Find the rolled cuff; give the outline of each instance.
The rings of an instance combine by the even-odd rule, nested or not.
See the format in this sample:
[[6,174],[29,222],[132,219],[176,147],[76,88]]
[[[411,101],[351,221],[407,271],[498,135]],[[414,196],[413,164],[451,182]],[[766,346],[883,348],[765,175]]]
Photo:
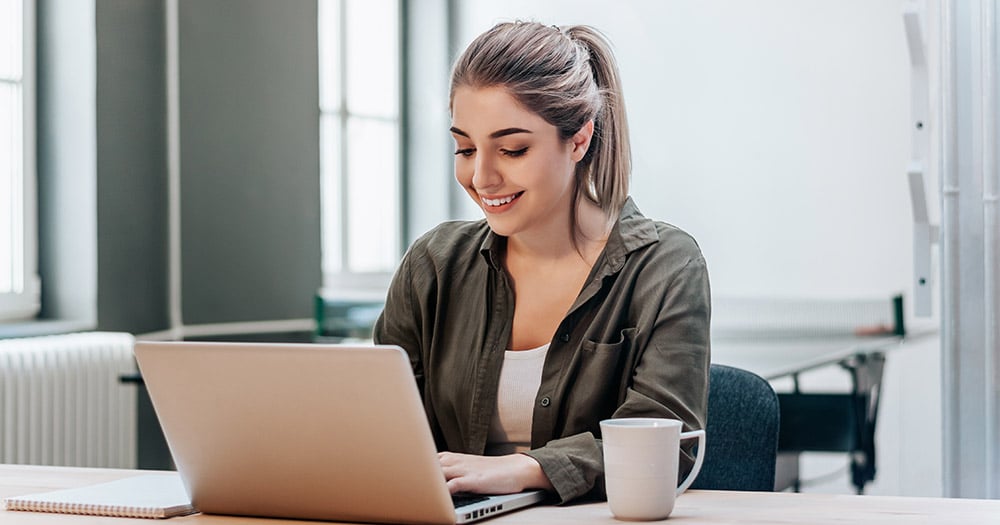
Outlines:
[[537,461],[554,488],[560,504],[565,503],[588,494],[593,490],[603,476],[603,454],[600,443],[590,432],[551,441],[541,448],[523,452]]

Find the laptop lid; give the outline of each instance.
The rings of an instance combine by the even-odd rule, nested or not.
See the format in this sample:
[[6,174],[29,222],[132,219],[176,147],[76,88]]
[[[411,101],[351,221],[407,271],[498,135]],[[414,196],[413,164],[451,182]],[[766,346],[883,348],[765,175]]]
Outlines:
[[308,519],[397,523],[452,523],[470,521],[541,500],[540,493],[500,504],[489,500],[456,511],[442,475],[433,440],[406,353],[396,346],[174,342],[136,342],[136,358],[178,470],[196,508],[205,513]]

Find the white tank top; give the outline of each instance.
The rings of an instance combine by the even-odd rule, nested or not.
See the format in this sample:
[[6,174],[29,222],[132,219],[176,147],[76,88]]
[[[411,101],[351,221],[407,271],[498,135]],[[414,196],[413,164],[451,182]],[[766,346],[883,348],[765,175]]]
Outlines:
[[535,401],[541,380],[542,370],[549,344],[534,349],[518,351],[506,351],[500,375],[497,397],[497,405],[488,433],[486,449],[486,455],[502,455],[523,452],[530,449],[531,441],[531,425]]

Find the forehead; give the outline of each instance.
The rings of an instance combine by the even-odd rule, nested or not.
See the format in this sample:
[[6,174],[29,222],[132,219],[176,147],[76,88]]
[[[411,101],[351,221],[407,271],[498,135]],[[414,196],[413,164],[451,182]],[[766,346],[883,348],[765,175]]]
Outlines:
[[523,128],[540,133],[548,128],[556,129],[542,118],[522,105],[503,87],[492,87],[478,88],[463,86],[456,89],[452,101],[452,125],[469,134],[471,138],[487,135],[495,130],[513,127]]

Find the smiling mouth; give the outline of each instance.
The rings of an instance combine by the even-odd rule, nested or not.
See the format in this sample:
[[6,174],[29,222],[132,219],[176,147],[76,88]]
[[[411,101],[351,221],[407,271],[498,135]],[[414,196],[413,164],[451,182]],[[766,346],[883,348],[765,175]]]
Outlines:
[[489,207],[497,207],[505,205],[510,203],[521,196],[524,192],[520,192],[503,197],[495,199],[485,198],[487,197],[480,197],[483,204]]

